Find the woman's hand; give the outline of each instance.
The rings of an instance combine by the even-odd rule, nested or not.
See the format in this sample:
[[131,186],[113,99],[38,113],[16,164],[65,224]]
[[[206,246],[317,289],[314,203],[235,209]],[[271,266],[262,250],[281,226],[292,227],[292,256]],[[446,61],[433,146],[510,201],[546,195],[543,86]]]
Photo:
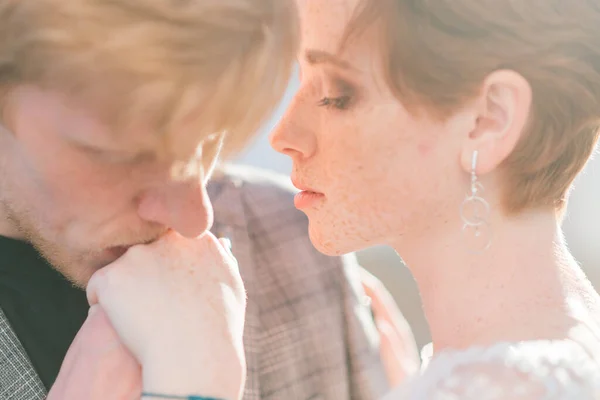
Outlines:
[[361,268],[361,278],[366,295],[371,298],[371,306],[374,314],[376,325],[380,334],[381,344],[381,355],[391,388],[395,388],[401,384],[409,377],[418,372],[420,363],[419,356],[414,337],[409,325],[396,304],[393,298],[382,283],[374,276],[365,270]]
[[120,259],[96,273],[89,282],[87,293],[91,305],[100,304],[123,342],[142,366],[144,391],[172,395],[198,395],[232,399],[241,397],[246,371],[242,339],[244,327],[246,296],[236,261],[229,250],[209,232],[196,239],[189,239],[172,232],[152,244],[131,247]]

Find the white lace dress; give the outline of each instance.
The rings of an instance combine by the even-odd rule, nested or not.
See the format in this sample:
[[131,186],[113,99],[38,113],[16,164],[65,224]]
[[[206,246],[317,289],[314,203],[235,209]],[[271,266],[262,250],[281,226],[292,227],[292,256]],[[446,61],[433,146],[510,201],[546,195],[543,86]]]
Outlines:
[[489,347],[476,347],[462,351],[449,351],[441,352],[432,359],[420,375],[387,396],[384,400],[593,400],[600,399],[600,366],[584,348],[572,341],[530,341],[517,343],[502,343]]

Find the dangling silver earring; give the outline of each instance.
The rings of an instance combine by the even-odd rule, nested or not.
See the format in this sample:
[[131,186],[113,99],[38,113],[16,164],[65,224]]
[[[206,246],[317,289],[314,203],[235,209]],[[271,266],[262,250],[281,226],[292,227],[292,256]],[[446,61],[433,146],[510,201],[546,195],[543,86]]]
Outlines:
[[473,154],[471,169],[471,185],[470,192],[462,203],[460,209],[460,216],[463,222],[462,232],[467,244],[469,251],[476,253],[480,253],[486,250],[490,247],[492,238],[490,225],[488,221],[490,214],[490,205],[482,196],[484,188],[477,176],[476,172],[478,152],[476,149]]

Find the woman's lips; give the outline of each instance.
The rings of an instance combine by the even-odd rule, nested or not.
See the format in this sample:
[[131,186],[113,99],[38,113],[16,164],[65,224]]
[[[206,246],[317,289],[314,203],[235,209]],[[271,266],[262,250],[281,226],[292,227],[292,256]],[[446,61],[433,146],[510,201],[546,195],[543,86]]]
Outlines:
[[324,194],[317,191],[300,182],[297,178],[291,177],[292,184],[298,189],[301,190],[294,198],[294,204],[298,209],[302,209],[310,207],[314,205],[318,202],[324,199]]
[[301,209],[307,208],[312,206],[323,199],[325,198],[324,194],[315,192],[307,191],[301,191],[295,195],[294,200],[294,204],[296,208]]

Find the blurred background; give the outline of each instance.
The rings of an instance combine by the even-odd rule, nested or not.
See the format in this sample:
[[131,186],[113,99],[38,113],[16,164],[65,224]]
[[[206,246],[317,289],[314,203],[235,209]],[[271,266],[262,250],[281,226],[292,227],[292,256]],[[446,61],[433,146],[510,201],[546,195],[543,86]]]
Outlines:
[[[583,174],[579,176],[570,200],[567,216],[564,225],[564,229],[570,248],[583,267],[596,289],[600,291],[600,156],[596,156],[588,165]],[[430,338],[426,322],[421,309],[419,295],[412,276],[392,249],[385,247],[377,247],[357,253],[361,264],[381,279],[393,295],[413,329],[419,348],[429,342]],[[270,148],[267,137],[269,132],[277,123],[298,86],[298,79],[294,77],[280,105],[269,122],[264,127],[254,144],[237,161],[241,163],[272,170],[288,175],[291,170],[291,163],[288,157],[279,154]]]

